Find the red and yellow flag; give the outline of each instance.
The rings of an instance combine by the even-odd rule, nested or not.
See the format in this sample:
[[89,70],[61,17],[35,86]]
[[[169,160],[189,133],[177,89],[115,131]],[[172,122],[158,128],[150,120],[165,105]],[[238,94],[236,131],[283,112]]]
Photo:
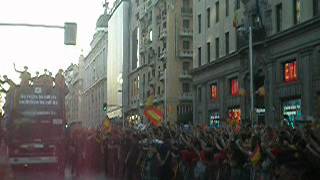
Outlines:
[[258,145],[257,145],[254,151],[250,157],[251,163],[254,165],[252,166],[257,166],[259,163],[261,159],[261,147]]
[[151,124],[157,127],[161,126],[161,124],[163,120],[163,114],[161,110],[157,108],[153,107],[149,107],[151,108],[147,108],[144,112],[144,114],[148,120],[149,120]]

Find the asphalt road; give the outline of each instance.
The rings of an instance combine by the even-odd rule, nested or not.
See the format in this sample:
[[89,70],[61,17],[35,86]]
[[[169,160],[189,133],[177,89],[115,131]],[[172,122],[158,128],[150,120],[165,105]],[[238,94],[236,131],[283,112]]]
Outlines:
[[70,172],[70,170],[66,169],[65,173],[65,177],[59,177],[58,173],[53,170],[48,169],[44,170],[42,169],[40,170],[40,169],[35,171],[33,170],[23,170],[25,171],[19,170],[15,170],[13,171],[14,173],[15,180],[110,180],[112,179],[108,178],[102,174],[83,174],[79,177],[77,178],[72,176]]

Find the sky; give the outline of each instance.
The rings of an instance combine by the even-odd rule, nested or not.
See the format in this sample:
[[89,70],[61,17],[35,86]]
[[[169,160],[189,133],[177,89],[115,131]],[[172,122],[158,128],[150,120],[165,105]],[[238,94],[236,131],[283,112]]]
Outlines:
[[[35,24],[58,25],[63,26],[65,22],[76,22],[78,26],[77,39],[77,46],[68,46],[64,45],[64,33],[63,29],[51,29],[23,27],[16,27],[0,26],[0,76],[7,75],[17,83],[20,81],[18,75],[12,67],[14,62],[18,70],[23,70],[24,65],[29,67],[29,71],[33,76],[37,70],[42,74],[45,68],[55,75],[59,69],[66,69],[72,63],[77,63],[80,54],[86,55],[90,49],[90,43],[95,31],[95,25],[98,18],[104,11],[103,5],[105,0],[17,0],[0,0],[0,23],[24,23]],[[109,0],[109,4],[112,4],[114,0]]]

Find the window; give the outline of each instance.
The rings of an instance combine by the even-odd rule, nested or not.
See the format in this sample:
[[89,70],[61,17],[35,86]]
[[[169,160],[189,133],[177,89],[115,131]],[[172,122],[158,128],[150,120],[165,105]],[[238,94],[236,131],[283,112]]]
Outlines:
[[190,20],[188,19],[184,19],[183,22],[183,28],[185,29],[189,29],[190,27]]
[[235,97],[235,96],[239,96],[240,88],[239,83],[237,78],[234,78],[230,80],[231,94],[231,95]]
[[276,8],[276,28],[277,32],[280,32],[282,29],[282,5],[281,3],[277,5]]
[[226,33],[225,34],[225,47],[226,55],[230,54],[229,53],[229,32],[228,32]]
[[183,93],[189,93],[190,91],[190,84],[188,83],[183,83],[182,86]]
[[152,69],[152,77],[155,77],[155,69]]
[[217,83],[214,83],[210,85],[210,96],[212,101],[216,101],[218,98],[218,88]]
[[209,41],[207,44],[207,62],[210,63],[211,55],[210,50],[211,52],[211,46]]
[[220,58],[219,57],[219,38],[216,38],[215,41],[216,53],[215,51],[216,55],[216,59]]
[[158,57],[160,57],[161,53],[160,47],[158,47]]
[[313,15],[316,16],[320,14],[320,5],[319,0],[313,0]]
[[190,42],[186,40],[184,40],[183,43],[183,49],[188,50],[190,47]]
[[201,65],[201,47],[199,47],[198,50],[198,67],[202,66]]
[[210,25],[210,16],[211,18],[210,8],[208,8],[207,11],[207,26],[209,29]]
[[240,9],[240,0],[235,0],[235,6],[236,10],[239,9]]
[[215,3],[216,9],[216,22],[219,22],[219,2],[217,2]]
[[201,14],[199,14],[198,17],[198,32],[201,33]]
[[298,75],[297,68],[297,61],[295,60],[293,61],[292,61],[284,63],[284,68],[283,66],[284,72],[284,81],[287,82],[292,82],[297,81],[297,73]]
[[200,87],[199,86],[197,91],[198,97],[198,101],[201,102],[202,100],[202,88]]
[[294,8],[293,9],[294,13],[293,11],[294,17],[294,23],[295,25],[299,23],[300,23],[301,17],[301,1],[299,0],[293,0],[294,3],[293,4]]
[[226,10],[226,17],[229,16],[229,0],[225,0]]
[[189,71],[190,65],[190,63],[188,62],[183,62],[183,70],[184,72]]
[[190,5],[189,0],[183,0],[183,7],[189,7]]

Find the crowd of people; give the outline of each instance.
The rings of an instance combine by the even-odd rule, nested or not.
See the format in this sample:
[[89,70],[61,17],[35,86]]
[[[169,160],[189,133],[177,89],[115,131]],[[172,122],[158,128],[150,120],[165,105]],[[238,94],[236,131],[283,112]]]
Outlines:
[[[316,124],[310,124],[303,128],[291,128],[289,125],[281,128],[272,128],[265,125],[258,125],[253,128],[247,127],[235,128],[229,125],[223,125],[219,128],[213,128],[205,126],[192,126],[188,125],[180,126],[173,126],[151,127],[138,129],[113,126],[111,131],[106,133],[96,132],[86,133],[85,138],[80,138],[81,145],[73,150],[74,154],[83,160],[76,161],[77,157],[71,156],[73,162],[78,162],[86,164],[85,166],[103,172],[112,179],[145,180],[223,180],[261,179],[265,180],[282,179],[280,180],[291,179],[311,180],[320,178],[320,127]],[[77,171],[84,172],[81,168],[73,168]],[[80,163],[70,163],[75,166]]]

